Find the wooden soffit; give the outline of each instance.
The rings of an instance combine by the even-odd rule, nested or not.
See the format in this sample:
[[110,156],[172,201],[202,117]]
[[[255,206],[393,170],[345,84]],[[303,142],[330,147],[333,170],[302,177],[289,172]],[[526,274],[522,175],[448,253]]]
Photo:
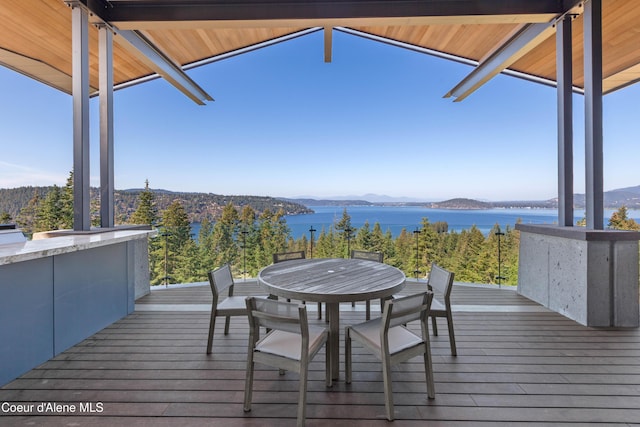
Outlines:
[[[117,29],[139,31],[172,61],[182,67],[255,46],[269,44],[310,28],[345,27],[386,39],[448,54],[457,57],[479,62],[498,49],[505,39],[522,25],[532,23],[548,23],[580,4],[579,0],[394,0],[390,1],[370,0],[248,0],[241,2],[225,0],[77,0],[77,4],[90,10],[92,22],[105,22]],[[0,63],[10,68],[69,93],[71,89],[71,9],[64,0],[1,0],[0,8]],[[603,0],[603,57],[604,91],[609,92],[636,82],[640,77],[640,0]],[[508,68],[533,76],[555,81],[555,38],[550,36],[513,63]],[[114,85],[120,85],[153,75],[154,71],[120,45],[116,39],[114,46]],[[574,21],[574,86],[583,87],[582,46],[582,17],[578,14]],[[98,39],[96,27],[90,26],[90,86],[98,88]]]

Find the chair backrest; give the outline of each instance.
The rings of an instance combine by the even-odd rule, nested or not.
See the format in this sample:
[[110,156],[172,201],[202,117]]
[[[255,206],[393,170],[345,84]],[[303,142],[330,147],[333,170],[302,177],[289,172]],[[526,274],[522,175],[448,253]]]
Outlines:
[[384,256],[382,252],[374,252],[359,250],[351,250],[350,258],[355,259],[369,260],[378,262],[383,263],[383,256]]
[[233,295],[233,287],[234,283],[230,267],[228,264],[226,264],[213,271],[209,271],[208,274],[209,281],[213,295],[217,298],[221,293],[228,289],[229,289],[228,295]]
[[433,297],[433,293],[429,291],[417,294],[388,300],[385,303],[382,316],[382,320],[385,331],[391,328],[399,325],[403,325],[411,321],[418,320],[424,323],[428,317]]
[[273,256],[273,263],[276,263],[284,261],[301,259],[305,259],[305,251],[293,251],[295,252],[274,253]]
[[454,279],[454,273],[446,270],[433,263],[431,266],[431,270],[429,274],[427,285],[429,290],[433,290],[434,289],[443,294],[446,301],[448,301],[451,293]]
[[308,337],[308,324],[306,308],[304,304],[289,303],[265,298],[248,297],[246,300],[250,329],[257,333],[260,326],[273,330],[278,330],[301,334]]

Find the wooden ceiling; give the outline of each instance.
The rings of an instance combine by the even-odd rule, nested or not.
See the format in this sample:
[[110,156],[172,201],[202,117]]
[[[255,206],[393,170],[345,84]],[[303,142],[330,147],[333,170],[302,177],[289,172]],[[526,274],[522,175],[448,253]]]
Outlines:
[[[291,0],[287,3],[268,0],[254,0],[240,4],[223,0],[79,0],[83,5],[98,12],[89,19],[93,22],[108,19],[108,23],[119,30],[138,30],[176,64],[183,66],[284,37],[312,27],[345,27],[376,36],[480,62],[498,47],[525,23],[550,22],[569,8],[578,12],[573,25],[574,68],[574,86],[583,87],[583,54],[581,9],[578,0],[536,1],[515,0],[499,2],[487,0],[468,1],[454,0],[396,0],[387,2],[372,0]],[[15,70],[71,94],[72,53],[71,48],[71,10],[63,0],[1,0],[0,8],[0,63]],[[640,80],[640,0],[603,0],[603,86],[606,93]],[[555,37],[551,36],[510,66],[515,71],[555,81]],[[114,85],[132,82],[155,72],[117,42],[114,37]],[[98,31],[90,25],[90,84],[94,92],[98,86]]]

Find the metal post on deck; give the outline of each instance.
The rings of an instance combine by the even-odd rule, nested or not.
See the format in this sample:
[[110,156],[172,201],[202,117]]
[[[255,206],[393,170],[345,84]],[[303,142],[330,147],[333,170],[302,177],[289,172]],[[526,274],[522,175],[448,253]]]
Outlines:
[[347,241],[347,258],[350,257],[350,244],[351,234],[353,230],[349,227],[346,227],[344,231]]
[[416,229],[413,231],[415,239],[416,247],[416,264],[414,272],[415,278],[417,280],[420,273],[419,266],[419,241],[418,237],[421,232],[416,226]]
[[501,275],[501,236],[505,236],[505,233],[501,232],[500,228],[498,225],[498,229],[495,233],[498,239],[498,275],[496,278],[498,282],[499,288],[501,288],[501,281],[505,279],[506,278]]
[[109,228],[114,226],[114,151],[113,120],[113,33],[105,24],[98,24],[99,42],[99,79],[100,145],[100,223],[102,228]]
[[584,50],[585,102],[585,120],[586,202],[585,216],[587,229],[601,230],[604,228],[604,201],[603,178],[603,129],[602,46],[602,0],[592,0],[585,3],[584,18]]
[[311,226],[309,230],[310,234],[310,258],[313,258],[313,239],[314,235],[312,234],[317,230]]
[[573,218],[574,214],[573,207],[573,140],[572,65],[572,16],[565,16],[556,23],[557,30],[556,35],[557,92],[557,115],[558,137],[558,226],[573,226]]
[[88,11],[77,1],[70,1],[66,4],[72,8],[72,83],[73,105],[73,174],[74,196],[74,213],[73,228],[78,231],[89,230],[91,226],[90,215],[90,192],[89,121],[89,60]]

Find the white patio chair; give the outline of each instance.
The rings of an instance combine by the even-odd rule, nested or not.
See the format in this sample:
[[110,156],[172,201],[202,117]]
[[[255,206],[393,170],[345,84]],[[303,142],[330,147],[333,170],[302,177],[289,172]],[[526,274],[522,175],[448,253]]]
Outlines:
[[[247,316],[246,305],[244,296],[234,296],[234,283],[231,271],[230,266],[227,264],[217,269],[208,272],[208,277],[213,297],[211,311],[207,348],[206,354],[211,354],[216,320],[217,317],[226,317],[225,321],[224,336],[229,334],[230,316]],[[225,289],[228,297],[224,298]]]
[[[384,254],[381,252],[375,252],[359,250],[351,250],[350,256],[352,259],[356,259],[369,260],[381,263],[383,262]],[[366,320],[370,320],[370,300],[366,300]],[[380,298],[380,302],[381,306],[381,311],[384,304],[385,299]],[[355,302],[352,302],[352,307],[355,307]]]
[[433,335],[438,336],[436,317],[443,317],[447,319],[449,337],[451,352],[453,356],[457,356],[457,350],[455,340],[454,329],[450,297],[452,291],[454,279],[454,273],[443,268],[432,262],[427,284],[427,288],[430,292],[436,290],[439,297],[440,293],[443,297],[442,301],[438,298],[434,297],[431,308],[430,315],[432,322]]
[[[300,377],[297,419],[297,426],[304,426],[306,415],[306,403],[308,368],[310,362],[326,343],[325,369],[326,387],[332,387],[332,381],[330,367],[328,329],[323,327],[309,325],[305,305],[248,297],[246,303],[250,328],[249,346],[248,350],[244,399],[244,411],[249,412],[251,408],[254,368],[255,362],[279,368],[281,375],[286,371],[298,372]],[[264,337],[260,339],[260,329],[261,325],[269,330]]]
[[[385,301],[382,317],[359,324],[345,327],[345,369],[346,383],[352,383],[352,340],[359,342],[381,360],[384,386],[386,417],[390,421],[394,420],[394,412],[391,377],[391,366],[392,366],[422,354],[424,359],[427,393],[429,398],[435,398],[435,389],[433,377],[432,361],[427,320],[433,295],[430,291],[423,293]],[[421,336],[415,334],[404,325],[413,320],[419,320],[421,327]]]

